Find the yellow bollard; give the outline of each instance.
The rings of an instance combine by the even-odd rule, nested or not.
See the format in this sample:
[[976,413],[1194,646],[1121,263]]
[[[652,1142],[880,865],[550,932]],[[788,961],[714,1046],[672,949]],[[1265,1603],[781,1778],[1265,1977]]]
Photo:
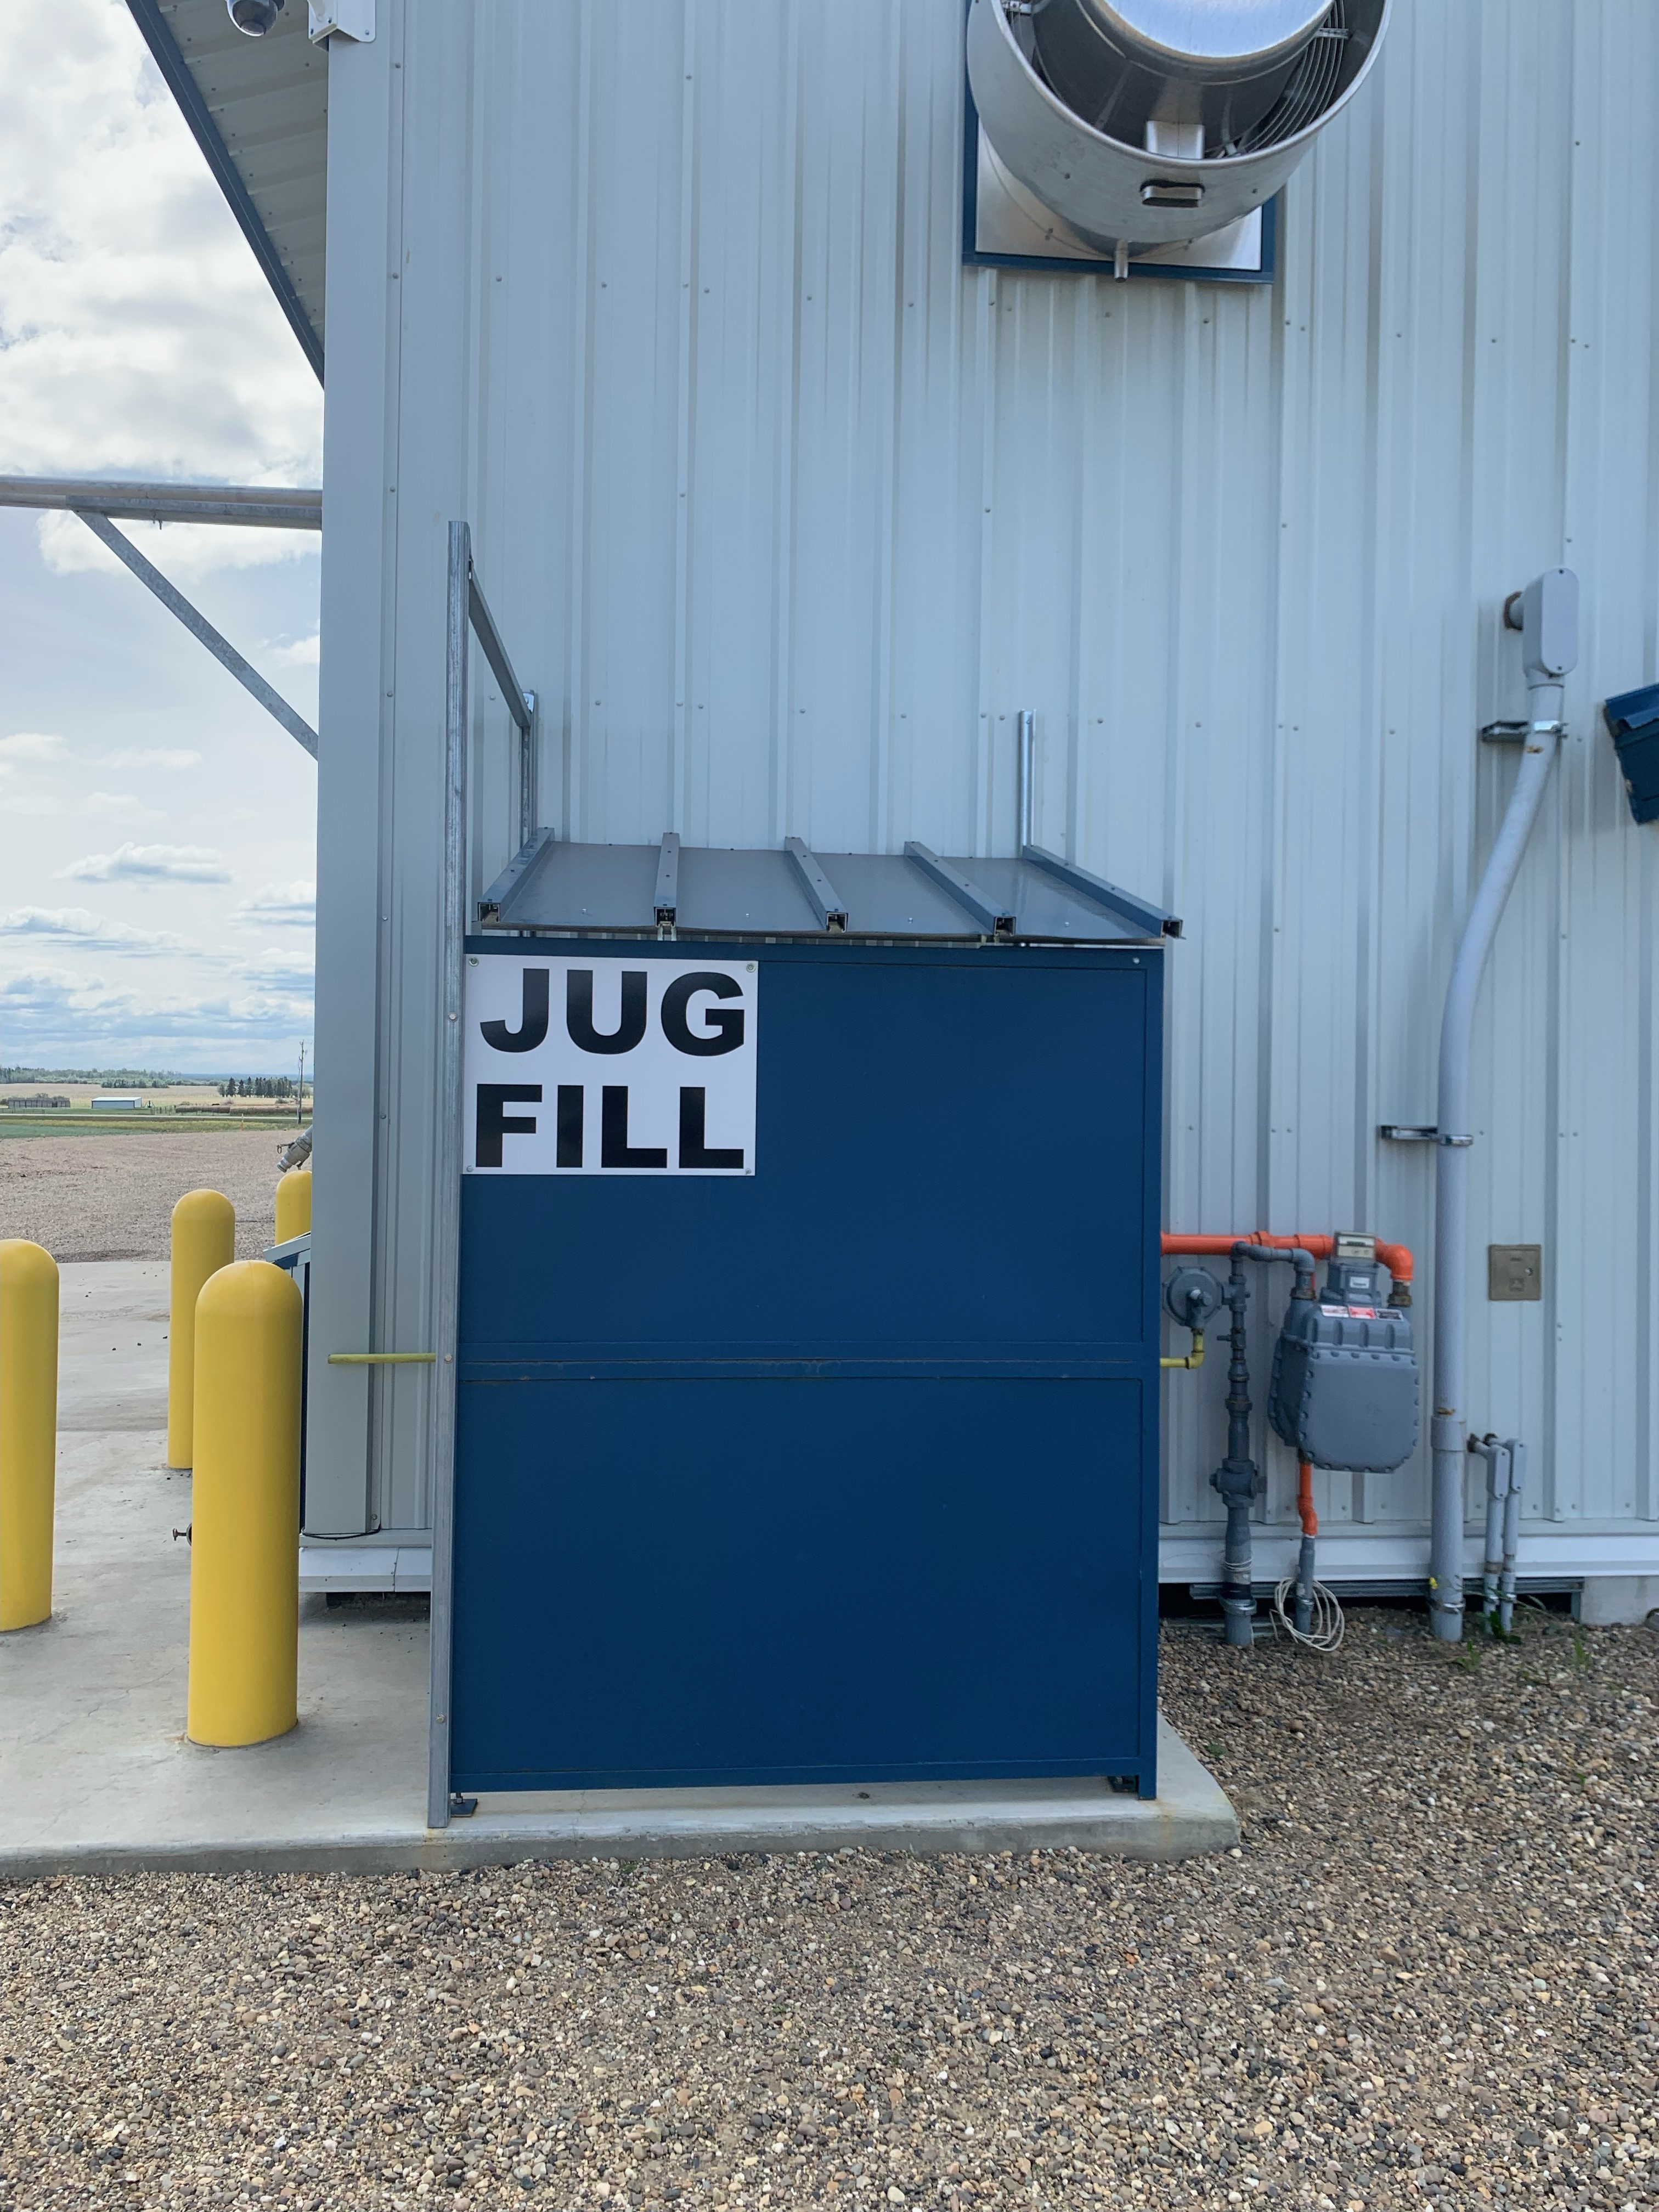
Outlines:
[[196,1316],[195,1471],[193,1483],[187,1735],[198,1744],[237,1747],[286,1734],[297,1721],[299,1477],[302,1297],[290,1274],[261,1260],[234,1263],[216,1273],[202,1290]]
[[280,1178],[276,1193],[275,1241],[280,1244],[309,1233],[312,1223],[312,1173],[309,1168],[288,1170]]
[[0,1240],[0,1632],[28,1627],[50,1619],[52,1606],[59,1297],[58,1270],[52,1256],[39,1245],[22,1240]]
[[215,1191],[197,1190],[182,1196],[173,1210],[168,1379],[167,1464],[182,1469],[192,1466],[195,1319],[198,1298],[207,1279],[234,1261],[235,1214],[230,1200]]

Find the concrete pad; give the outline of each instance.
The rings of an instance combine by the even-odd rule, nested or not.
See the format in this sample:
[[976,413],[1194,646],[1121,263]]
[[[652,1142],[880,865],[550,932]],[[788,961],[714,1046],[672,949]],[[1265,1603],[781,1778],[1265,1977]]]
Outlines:
[[248,1750],[210,1751],[185,1741],[190,1554],[171,1533],[190,1521],[190,1478],[164,1467],[167,1267],[156,1262],[100,1262],[64,1267],[57,1566],[53,1620],[0,1638],[0,1879],[28,1880],[68,1871],[445,1869],[554,1856],[647,1856],[854,1848],[929,1852],[1071,1847],[1139,1858],[1176,1859],[1236,1844],[1238,1823],[1227,1799],[1171,1729],[1159,1723],[1160,1796],[1147,1804],[1097,1783],[977,1783],[495,1796],[441,1832],[424,1826],[428,1650],[424,1606],[418,1598],[367,1598],[331,1607],[320,1595],[301,1597],[300,1726],[287,1737]]
[[326,1841],[331,1864],[349,1864],[353,1841],[424,1836],[428,1656],[424,1607],[416,1599],[329,1608],[320,1597],[301,1601],[299,1729],[271,1744],[233,1753],[192,1746],[185,1740],[190,1547],[172,1534],[191,1521],[191,1477],[165,1468],[167,1267],[161,1262],[67,1264],[62,1268],[58,1513],[53,1619],[40,1627],[0,1637],[0,1875],[27,1877],[65,1869],[321,1863],[316,1846]]
[[429,1594],[431,1587],[431,1543],[386,1545],[360,1543],[354,1540],[311,1540],[301,1541],[299,1567],[301,1593],[331,1593]]
[[496,1863],[517,1856],[572,1856],[642,1857],[854,1849],[928,1853],[1072,1848],[1131,1859],[1176,1860],[1230,1847],[1238,1842],[1238,1822],[1228,1799],[1175,1730],[1159,1716],[1158,1797],[1151,1802],[1114,1792],[1103,1780],[907,1783],[681,1790],[543,1793],[481,1796],[476,1814],[450,1829],[451,1851],[464,1863]]
[[1588,1577],[1583,1583],[1578,1606],[1578,1619],[1587,1626],[1643,1625],[1659,1607],[1659,1575]]

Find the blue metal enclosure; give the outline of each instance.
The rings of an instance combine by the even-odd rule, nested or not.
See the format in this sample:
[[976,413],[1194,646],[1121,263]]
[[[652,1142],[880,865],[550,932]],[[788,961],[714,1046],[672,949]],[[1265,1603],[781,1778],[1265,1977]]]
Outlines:
[[[845,858],[650,848],[544,847],[483,908],[553,936],[475,937],[467,944],[467,1146],[462,1202],[453,1544],[451,1780],[459,1791],[1101,1774],[1154,1791],[1162,939],[1133,902],[1029,860],[996,863],[860,856],[860,894],[819,915]],[[1008,911],[983,927],[957,902],[977,894]]]

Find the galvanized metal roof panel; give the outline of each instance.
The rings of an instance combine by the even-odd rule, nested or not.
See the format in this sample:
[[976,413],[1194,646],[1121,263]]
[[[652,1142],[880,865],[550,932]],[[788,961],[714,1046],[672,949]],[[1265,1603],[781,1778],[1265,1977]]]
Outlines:
[[[480,902],[480,925],[487,929],[655,935],[659,925],[654,902],[659,846],[573,843],[542,837],[520,855]],[[680,847],[675,926],[682,933],[776,938],[827,934],[796,866],[785,850]],[[842,854],[813,854],[845,911],[847,936],[975,942],[990,933],[969,908],[905,855]],[[1015,939],[1102,945],[1157,941],[1160,932],[1103,900],[1084,896],[1039,866],[1018,860],[959,857],[946,862],[1015,917]]]
[[129,7],[313,366],[321,373],[325,287],[327,49],[309,40],[305,0],[295,0],[263,39],[249,39],[234,27],[222,0],[128,0]]

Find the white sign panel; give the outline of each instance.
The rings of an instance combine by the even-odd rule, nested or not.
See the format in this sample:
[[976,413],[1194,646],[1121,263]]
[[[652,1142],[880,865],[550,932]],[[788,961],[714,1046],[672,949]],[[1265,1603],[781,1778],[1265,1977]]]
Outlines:
[[757,970],[755,963],[526,954],[467,956],[465,1055],[465,1172],[508,1174],[751,1175],[755,1169]]

